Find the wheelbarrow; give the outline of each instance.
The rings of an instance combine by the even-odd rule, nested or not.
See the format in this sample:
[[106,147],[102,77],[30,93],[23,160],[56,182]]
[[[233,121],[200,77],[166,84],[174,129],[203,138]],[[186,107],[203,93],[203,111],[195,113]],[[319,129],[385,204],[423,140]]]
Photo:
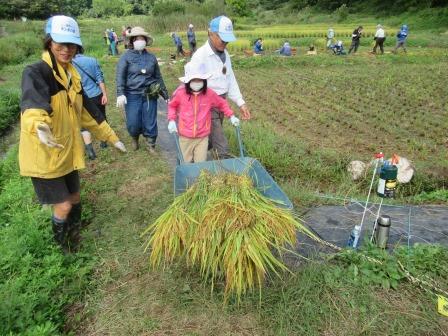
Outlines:
[[241,175],[245,174],[249,176],[257,190],[263,195],[272,201],[278,206],[287,209],[292,210],[293,206],[290,200],[258,160],[253,158],[244,156],[244,153],[239,126],[235,127],[237,139],[239,147],[240,156],[237,158],[201,162],[197,163],[185,163],[181,152],[178,134],[174,133],[177,148],[178,164],[175,169],[174,184],[174,194],[178,195],[184,192],[193,184],[200,174],[201,170],[206,170],[213,174],[218,174],[222,172],[228,172]]

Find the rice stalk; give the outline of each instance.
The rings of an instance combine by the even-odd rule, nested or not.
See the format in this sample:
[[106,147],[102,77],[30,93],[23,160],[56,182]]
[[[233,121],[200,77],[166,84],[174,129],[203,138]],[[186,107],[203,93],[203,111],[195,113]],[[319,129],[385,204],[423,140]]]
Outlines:
[[225,280],[224,296],[226,301],[229,296],[235,295],[239,301],[242,295],[257,288],[261,290],[267,275],[272,273],[280,277],[281,273],[289,270],[276,255],[280,256],[290,248],[295,246],[297,238],[296,232],[300,231],[313,238],[317,239],[304,225],[295,219],[290,211],[278,207],[271,201],[258,192],[249,176],[226,173],[215,175],[203,171],[194,185],[183,194],[177,197],[173,203],[143,234],[150,234],[146,249],[151,247],[150,262],[153,268],[171,262],[178,258],[184,258],[189,267],[197,267],[204,280],[211,280],[213,286],[216,281]]

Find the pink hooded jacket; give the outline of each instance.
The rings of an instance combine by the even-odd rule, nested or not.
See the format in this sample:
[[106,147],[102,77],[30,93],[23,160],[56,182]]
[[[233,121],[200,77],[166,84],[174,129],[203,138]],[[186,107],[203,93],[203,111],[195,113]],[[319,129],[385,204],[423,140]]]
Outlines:
[[185,86],[181,85],[176,90],[168,105],[168,121],[178,121],[177,124],[179,135],[190,138],[200,138],[208,136],[211,130],[211,109],[216,108],[223,112],[225,116],[230,117],[234,114],[226,100],[215,93],[212,89],[208,88],[207,89],[205,94],[202,92],[197,95],[193,94],[189,95],[186,91]]

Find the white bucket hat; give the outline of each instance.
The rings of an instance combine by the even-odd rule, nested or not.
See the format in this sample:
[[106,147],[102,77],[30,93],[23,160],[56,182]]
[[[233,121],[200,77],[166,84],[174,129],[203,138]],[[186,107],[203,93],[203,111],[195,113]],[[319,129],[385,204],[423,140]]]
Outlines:
[[147,38],[147,46],[148,46],[152,44],[154,40],[142,27],[137,26],[132,28],[130,33],[127,35],[130,37],[143,36]]
[[195,64],[191,62],[190,62],[185,65],[185,76],[179,78],[180,81],[184,83],[188,83],[193,79],[201,79],[205,80],[211,77],[212,73],[207,73],[206,70],[205,64]]

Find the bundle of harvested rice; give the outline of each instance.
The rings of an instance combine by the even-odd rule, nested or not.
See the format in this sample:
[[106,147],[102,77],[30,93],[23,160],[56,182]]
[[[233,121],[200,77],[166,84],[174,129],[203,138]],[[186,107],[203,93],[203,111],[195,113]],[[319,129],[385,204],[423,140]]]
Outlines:
[[215,175],[203,171],[194,185],[182,195],[178,196],[166,212],[147,228],[144,234],[151,234],[146,249],[151,248],[150,261],[153,268],[171,262],[176,258],[185,258],[189,266],[198,266],[204,279],[211,279],[213,284],[216,280],[225,280],[225,298],[235,293],[239,300],[241,295],[255,287],[261,287],[269,270],[278,275],[281,270],[288,269],[274,254],[282,255],[288,246],[295,246],[297,230],[313,236],[311,232],[293,217],[289,211],[278,207],[254,188],[250,176],[227,173]]

